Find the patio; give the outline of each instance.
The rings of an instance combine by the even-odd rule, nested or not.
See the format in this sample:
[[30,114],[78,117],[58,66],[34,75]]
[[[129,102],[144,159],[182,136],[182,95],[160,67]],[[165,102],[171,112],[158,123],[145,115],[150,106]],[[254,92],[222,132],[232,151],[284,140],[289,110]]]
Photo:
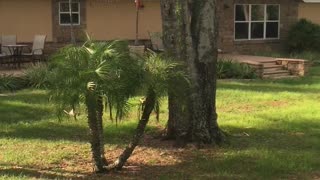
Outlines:
[[33,66],[33,64],[31,63],[24,63],[24,65],[23,63],[19,69],[6,66],[2,65],[1,67],[0,65],[0,76],[6,75],[15,76],[13,77],[18,77],[23,76],[24,72],[29,68]]
[[[246,55],[224,54],[219,54],[219,59],[227,60],[231,60],[250,65],[252,68],[256,69],[257,75],[261,78],[294,78],[306,75],[308,72],[309,65],[310,65],[308,61],[301,59],[276,58],[270,57],[256,56]],[[31,63],[26,63],[22,65],[20,69],[4,66],[0,66],[0,75],[6,75],[21,76],[28,68],[34,65]]]

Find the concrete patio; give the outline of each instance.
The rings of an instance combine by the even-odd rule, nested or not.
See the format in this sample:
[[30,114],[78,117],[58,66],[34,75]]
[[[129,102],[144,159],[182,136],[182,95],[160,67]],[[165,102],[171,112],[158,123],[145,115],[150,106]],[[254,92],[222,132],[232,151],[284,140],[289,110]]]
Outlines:
[[28,63],[26,64],[22,64],[20,68],[14,68],[14,67],[2,64],[0,66],[0,76],[3,75],[9,75],[17,77],[22,76],[23,76],[23,75],[28,69],[29,68],[33,66],[33,64],[32,63]]

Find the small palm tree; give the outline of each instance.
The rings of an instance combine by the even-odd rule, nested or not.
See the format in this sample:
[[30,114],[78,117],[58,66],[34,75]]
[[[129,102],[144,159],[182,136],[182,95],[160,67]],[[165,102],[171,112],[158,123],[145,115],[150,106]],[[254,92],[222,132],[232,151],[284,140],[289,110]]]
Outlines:
[[104,101],[105,97],[109,98],[116,104],[115,109],[123,114],[127,102],[130,97],[135,94],[135,91],[140,84],[142,69],[138,61],[133,61],[129,54],[128,46],[125,42],[116,41],[109,43],[95,43],[90,40],[80,47],[72,45],[64,48],[57,53],[49,66],[48,79],[50,83],[50,91],[51,99],[58,105],[57,111],[60,117],[63,113],[63,110],[69,107],[75,111],[82,101],[86,105],[88,123],[90,131],[90,137],[91,149],[94,162],[94,169],[98,172],[104,171],[107,163],[104,153],[103,130],[103,121],[102,121]]
[[136,129],[135,135],[133,137],[130,144],[127,146],[123,152],[115,162],[111,164],[106,168],[109,170],[114,169],[121,170],[127,160],[131,155],[135,148],[139,143],[144,133],[146,126],[149,121],[150,115],[154,109],[155,109],[160,98],[167,94],[169,81],[176,78],[180,78],[184,80],[188,79],[182,71],[177,70],[178,64],[174,63],[171,61],[167,60],[160,55],[153,52],[150,52],[144,60],[144,67],[143,65],[144,73],[144,80],[143,84],[145,88],[146,99],[145,99],[143,112]]

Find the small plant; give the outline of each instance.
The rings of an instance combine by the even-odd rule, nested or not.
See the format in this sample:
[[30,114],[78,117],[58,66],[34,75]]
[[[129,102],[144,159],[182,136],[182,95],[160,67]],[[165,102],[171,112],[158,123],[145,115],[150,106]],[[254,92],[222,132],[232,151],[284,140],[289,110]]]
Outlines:
[[24,88],[26,85],[25,81],[24,79],[19,77],[15,77],[11,75],[0,75],[0,92],[9,91],[13,91]]
[[24,78],[26,81],[28,87],[31,87],[40,89],[47,88],[49,84],[48,79],[48,75],[47,77],[48,71],[48,69],[46,65],[43,65],[39,64],[32,67],[25,72]]
[[237,78],[240,79],[252,79],[256,78],[255,70],[248,65],[246,64],[241,63],[228,59],[219,59],[217,65],[217,75],[219,79]]

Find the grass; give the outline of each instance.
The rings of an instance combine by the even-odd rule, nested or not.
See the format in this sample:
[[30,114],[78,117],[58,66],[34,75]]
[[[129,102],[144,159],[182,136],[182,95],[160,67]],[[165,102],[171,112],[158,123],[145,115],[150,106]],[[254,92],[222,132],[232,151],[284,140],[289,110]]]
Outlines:
[[[164,142],[153,138],[165,124],[167,110],[165,100],[162,104],[161,115],[161,121],[158,125],[153,116],[148,131],[148,135],[129,162],[129,166],[121,172],[104,175],[92,175],[90,152],[87,134],[88,132],[84,112],[77,122],[72,119],[58,121],[53,112],[53,106],[48,103],[45,91],[35,90],[24,90],[5,96],[0,96],[0,179],[30,179],[34,178],[51,179],[75,179],[79,178],[90,179],[202,179],[316,179],[320,177],[320,120],[320,113],[319,109],[320,101],[320,67],[313,67],[309,76],[298,79],[282,80],[218,81],[217,106],[220,126],[230,135],[227,143],[219,147],[210,147],[199,150],[195,150],[193,146],[182,149],[173,148],[169,142]],[[136,113],[132,112],[131,116],[117,127],[108,120],[105,129],[106,147],[109,160],[114,159],[129,140],[135,128],[136,122]],[[131,100],[136,106],[137,99]]]

